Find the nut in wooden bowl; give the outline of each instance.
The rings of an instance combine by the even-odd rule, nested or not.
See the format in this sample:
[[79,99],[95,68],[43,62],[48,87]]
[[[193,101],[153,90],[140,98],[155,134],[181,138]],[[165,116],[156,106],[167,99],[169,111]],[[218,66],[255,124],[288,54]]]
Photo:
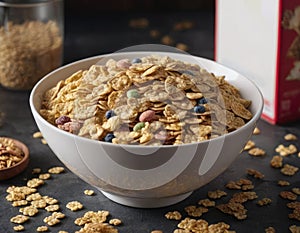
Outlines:
[[0,137],[0,180],[6,180],[11,178],[17,175],[23,171],[28,165],[29,161],[29,151],[27,146],[21,142],[17,140],[10,138],[4,137]]

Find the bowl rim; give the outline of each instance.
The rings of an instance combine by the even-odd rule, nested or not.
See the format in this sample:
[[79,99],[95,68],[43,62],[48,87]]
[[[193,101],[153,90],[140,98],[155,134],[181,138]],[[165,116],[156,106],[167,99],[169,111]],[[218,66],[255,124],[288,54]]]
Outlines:
[[[43,123],[50,127],[54,130],[67,136],[73,136],[75,140],[81,140],[94,143],[99,143],[105,145],[116,146],[116,147],[141,148],[145,149],[149,148],[153,149],[164,148],[173,148],[197,145],[216,141],[221,140],[225,140],[225,138],[238,133],[241,130],[256,122],[260,117],[262,113],[264,104],[263,100],[263,96],[261,91],[255,83],[255,82],[248,78],[243,75],[234,69],[223,65],[213,60],[198,56],[187,54],[178,53],[172,52],[150,51],[133,51],[129,52],[117,52],[97,55],[81,59],[75,61],[62,66],[45,75],[42,79],[37,82],[30,93],[29,102],[31,110],[34,116],[38,117]],[[191,57],[194,59],[200,59],[205,61],[210,62],[220,67],[220,68],[230,70],[230,71],[239,75],[249,82],[250,82],[259,94],[259,98],[258,109],[250,120],[244,125],[238,129],[224,134],[215,138],[210,139],[198,142],[188,143],[173,145],[164,145],[154,146],[140,145],[118,144],[110,143],[102,141],[87,138],[70,133],[60,129],[50,123],[40,115],[39,111],[35,108],[34,99],[36,92],[41,84],[50,76],[64,69],[75,65],[80,63],[89,61],[95,59],[104,57],[108,57],[114,55],[125,56],[129,54],[143,54],[152,55],[150,54],[159,55],[171,55],[187,57]],[[178,60],[178,58],[174,58]],[[47,90],[49,90],[50,86]]]
[[10,167],[5,168],[1,169],[0,168],[0,173],[3,172],[15,169],[16,168],[25,163],[29,160],[29,150],[27,146],[22,142],[16,139],[8,137],[3,137],[1,136],[0,138],[3,138],[11,140],[15,143],[17,147],[21,149],[23,151],[24,155],[22,159],[22,160]]

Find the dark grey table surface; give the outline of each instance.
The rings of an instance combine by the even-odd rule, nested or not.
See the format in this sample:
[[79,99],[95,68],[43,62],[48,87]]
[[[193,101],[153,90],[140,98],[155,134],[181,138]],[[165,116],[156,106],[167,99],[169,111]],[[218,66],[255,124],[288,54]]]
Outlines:
[[[299,221],[289,219],[287,215],[293,211],[285,206],[289,202],[281,198],[278,194],[285,189],[289,191],[294,187],[300,187],[299,174],[289,177],[282,175],[279,170],[270,167],[269,163],[278,144],[289,145],[283,138],[286,133],[293,133],[300,137],[300,121],[284,126],[273,126],[261,120],[258,125],[262,134],[252,136],[258,147],[263,148],[267,155],[260,157],[253,157],[244,152],[236,160],[228,170],[219,176],[213,181],[197,190],[185,200],[179,203],[168,207],[153,209],[140,209],[123,206],[109,200],[93,187],[83,181],[66,169],[65,173],[54,176],[38,189],[41,194],[57,198],[60,202],[61,211],[66,214],[66,218],[59,224],[50,228],[49,232],[57,232],[62,229],[73,233],[80,228],[74,224],[74,220],[88,210],[109,210],[112,217],[120,218],[124,224],[117,227],[120,232],[128,233],[137,232],[150,232],[156,228],[166,233],[172,233],[178,222],[173,220],[168,220],[163,216],[169,211],[178,210],[185,216],[184,207],[188,205],[195,205],[201,199],[206,198],[208,191],[219,189],[224,190],[228,193],[227,197],[217,200],[217,204],[224,203],[237,191],[225,189],[225,184],[231,180],[246,178],[252,180],[255,186],[254,190],[260,198],[267,197],[272,198],[272,204],[260,208],[256,203],[257,200],[250,201],[245,204],[248,217],[244,220],[237,220],[231,216],[224,214],[215,208],[211,209],[201,217],[211,223],[223,221],[230,224],[232,230],[243,233],[250,232],[265,232],[265,228],[271,226],[281,233],[289,232],[288,227],[292,225],[300,225]],[[176,41],[184,42],[190,46],[190,53],[208,58],[213,58],[213,21],[214,17],[212,12],[175,13],[157,14],[115,15],[106,15],[67,19],[66,24],[65,52],[64,61],[66,63],[82,58],[94,55],[111,52],[132,45],[146,43],[159,43],[159,39],[152,39],[149,35],[149,30],[153,28],[159,29],[162,33],[172,35]],[[40,167],[44,173],[52,166],[63,166],[48,146],[41,143],[39,139],[33,139],[32,134],[38,130],[30,111],[28,102],[29,92],[13,92],[0,87],[0,111],[6,114],[5,120],[0,128],[0,136],[9,136],[20,140],[27,144],[30,150],[30,162],[28,167],[23,173],[12,179],[0,182],[0,233],[14,232],[12,228],[14,224],[10,223],[10,218],[18,214],[18,208],[13,206],[5,199],[7,187],[13,185],[20,186],[26,184],[26,180],[32,178],[32,168]],[[49,214],[45,211],[40,211],[40,213],[25,224],[25,232],[36,232],[36,226],[44,225],[43,218]],[[145,15],[152,22],[147,29],[133,29],[128,27],[128,20]],[[188,19],[196,22],[196,28],[183,32],[176,32],[172,31],[173,22]],[[77,200],[84,204],[84,209],[77,212],[70,212],[65,206],[68,201]],[[264,179],[259,180],[245,174],[248,168],[256,169],[265,175]],[[300,167],[300,159],[295,154],[284,158],[284,162]],[[281,187],[276,184],[279,179],[289,181],[291,186]],[[96,192],[94,196],[87,196],[82,193],[86,189],[92,189]],[[292,143],[300,148],[299,140]]]

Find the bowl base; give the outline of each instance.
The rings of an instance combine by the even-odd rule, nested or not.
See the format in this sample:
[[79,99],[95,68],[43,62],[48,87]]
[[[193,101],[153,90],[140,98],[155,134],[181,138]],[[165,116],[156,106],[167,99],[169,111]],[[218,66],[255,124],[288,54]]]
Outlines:
[[190,196],[193,193],[191,192],[175,196],[168,197],[162,198],[141,198],[127,197],[119,195],[111,194],[111,193],[100,190],[104,196],[105,196],[109,199],[115,202],[126,206],[138,208],[156,208],[163,207],[175,204],[185,199]]

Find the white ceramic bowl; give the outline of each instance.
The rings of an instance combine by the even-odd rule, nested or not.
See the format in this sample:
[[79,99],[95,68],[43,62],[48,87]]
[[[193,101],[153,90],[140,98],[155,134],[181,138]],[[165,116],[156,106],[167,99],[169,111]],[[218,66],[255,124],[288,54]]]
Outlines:
[[109,56],[115,59],[142,57],[147,55],[154,54],[154,52],[128,52],[93,57],[78,61],[60,68],[45,76],[33,89],[30,96],[30,107],[35,120],[46,141],[56,155],[71,171],[88,183],[100,189],[103,194],[113,201],[126,205],[136,207],[159,207],[174,204],[186,198],[195,190],[208,183],[227,169],[241,152],[245,144],[252,134],[257,121],[260,117],[263,105],[263,99],[260,91],[251,81],[234,71],[210,60],[183,54],[155,52],[161,55],[166,55],[172,58],[198,64],[216,75],[225,75],[227,81],[240,89],[243,97],[252,101],[251,108],[254,117],[246,124],[237,130],[211,140],[196,143],[173,146],[149,146],[119,145],[97,141],[77,136],[61,130],[47,122],[39,113],[43,93],[55,85],[59,81],[68,77],[73,73],[81,69],[87,69],[104,56]]

